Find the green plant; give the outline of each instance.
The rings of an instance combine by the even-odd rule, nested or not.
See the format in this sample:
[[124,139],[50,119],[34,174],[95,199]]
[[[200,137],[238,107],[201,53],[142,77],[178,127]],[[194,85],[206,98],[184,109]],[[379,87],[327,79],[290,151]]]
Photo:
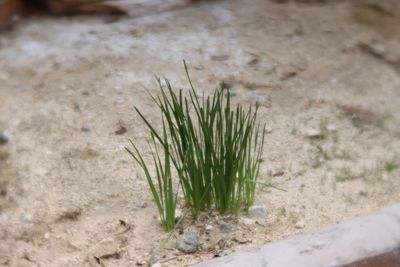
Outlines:
[[[160,153],[153,133],[151,136],[152,143],[149,145],[154,163],[157,179],[155,184],[151,175],[148,167],[137,147],[131,140],[132,150],[125,148],[128,152],[135,160],[143,170],[159,212],[161,223],[165,230],[169,231],[175,228],[175,216],[177,195],[174,191],[173,186],[169,153],[169,146],[162,146],[163,156],[164,162],[160,157]],[[168,135],[167,135],[164,122],[163,123],[163,135],[162,135],[164,142],[168,143]]]
[[385,169],[387,172],[391,172],[398,168],[400,166],[397,163],[395,158],[392,159],[385,162]]
[[[135,109],[149,129],[154,145],[157,140],[164,149],[165,158],[169,158],[177,173],[187,207],[191,207],[192,217],[197,218],[199,211],[213,207],[222,213],[230,212],[236,215],[242,207],[247,207],[254,202],[256,188],[264,142],[265,126],[260,126],[256,121],[258,106],[254,109],[250,108],[246,110],[239,105],[232,107],[231,98],[229,90],[223,87],[217,88],[212,96],[199,97],[191,81],[186,64],[184,64],[188,80],[191,88],[186,96],[181,89],[176,93],[167,79],[157,79],[160,89],[160,95],[156,97],[151,96],[161,112],[163,124],[162,132],[143,115],[137,107]],[[135,147],[134,153],[130,152],[145,172],[151,188],[152,181],[148,170],[139,152]],[[165,172],[166,167],[162,168],[159,158],[153,156],[156,166]],[[159,191],[151,189],[157,203]],[[158,183],[165,187],[165,178],[158,178]],[[162,173],[157,171],[157,177]],[[167,187],[174,192],[172,187]],[[175,195],[171,192],[169,196]],[[172,175],[169,170],[168,175]]]

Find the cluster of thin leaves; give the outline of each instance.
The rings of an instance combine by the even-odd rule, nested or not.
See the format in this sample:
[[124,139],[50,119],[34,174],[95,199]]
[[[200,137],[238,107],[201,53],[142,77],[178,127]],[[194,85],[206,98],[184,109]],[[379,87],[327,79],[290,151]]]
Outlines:
[[186,73],[191,87],[188,96],[184,96],[182,90],[177,93],[173,90],[168,80],[164,79],[165,87],[159,78],[160,95],[152,98],[162,113],[162,126],[160,130],[147,120],[143,114],[136,108],[137,112],[149,129],[151,137],[151,149],[156,172],[156,179],[154,179],[138,148],[132,143],[133,149],[126,149],[142,168],[145,174],[159,211],[162,224],[166,230],[173,230],[175,223],[175,211],[179,187],[175,190],[172,181],[172,166],[179,177],[179,184],[182,189],[186,206],[190,207],[193,218],[197,218],[199,212],[207,208],[215,208],[221,213],[228,213],[238,214],[241,208],[246,208],[253,204],[264,142],[265,128],[256,122],[258,107],[245,109],[239,105],[232,107],[231,98],[228,89],[218,88],[211,97],[199,97],[196,92],[191,81],[185,64]]

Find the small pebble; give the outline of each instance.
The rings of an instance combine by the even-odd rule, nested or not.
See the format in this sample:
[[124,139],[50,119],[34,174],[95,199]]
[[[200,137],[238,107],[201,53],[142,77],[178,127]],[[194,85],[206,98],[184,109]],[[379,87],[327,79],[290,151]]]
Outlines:
[[205,225],[205,230],[210,231],[214,228],[213,227],[212,225]]
[[117,135],[121,135],[127,132],[127,128],[124,126],[119,126],[119,127],[114,133]]
[[302,221],[300,221],[296,223],[295,226],[296,229],[303,229],[305,227],[305,223]]
[[161,267],[161,266],[160,262],[156,262],[155,264],[151,265],[151,267]]
[[106,257],[110,259],[113,258],[118,258],[120,255],[120,249],[121,245],[120,241],[117,240],[119,239],[110,238],[106,238],[97,243],[91,247],[88,251],[89,261],[91,266],[95,266],[99,263],[96,260],[96,258],[101,258]]
[[267,216],[267,208],[265,206],[261,205],[254,205],[250,207],[248,211],[250,217],[257,218],[262,218]]
[[239,222],[245,225],[252,225],[256,223],[256,222],[255,220],[243,217],[241,217],[240,219],[239,217]]
[[266,126],[265,129],[265,131],[267,134],[272,133],[273,130],[271,126]]
[[221,222],[218,226],[219,231],[223,233],[228,233],[232,231],[233,229],[232,225],[228,223],[224,222]]
[[185,253],[193,253],[197,251],[199,246],[199,242],[197,237],[195,233],[194,232],[190,230],[187,230],[177,239],[176,244],[177,249]]
[[82,132],[90,132],[90,128],[87,126],[82,126],[81,129]]
[[359,195],[364,197],[368,195],[368,189],[364,188],[360,188],[358,192]]
[[28,223],[32,221],[33,217],[33,215],[29,213],[25,213],[21,214],[20,218],[20,222],[23,223]]
[[310,138],[318,138],[322,136],[322,134],[320,130],[314,129],[308,129],[306,133],[306,135]]
[[336,132],[337,130],[336,126],[332,124],[328,124],[326,128],[328,131],[332,132]]
[[[221,89],[230,89],[234,87],[234,84],[229,82],[222,81],[220,84]],[[232,97],[236,96],[237,95],[233,92],[228,91],[228,94]]]
[[204,66],[200,65],[196,65],[195,64],[194,69],[199,70],[204,70]]
[[214,61],[224,61],[229,59],[229,55],[225,54],[214,54],[216,55],[211,55],[210,59]]
[[10,138],[9,138],[8,134],[7,134],[4,132],[0,132],[0,145],[3,145],[9,142]]

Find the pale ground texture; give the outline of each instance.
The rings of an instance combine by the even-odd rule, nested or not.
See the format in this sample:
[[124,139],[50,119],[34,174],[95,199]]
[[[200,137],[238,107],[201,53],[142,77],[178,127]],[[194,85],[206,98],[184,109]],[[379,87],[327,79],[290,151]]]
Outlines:
[[[0,147],[0,266],[145,266],[154,250],[162,266],[183,266],[339,222],[353,216],[367,213],[400,201],[400,29],[400,2],[394,1],[310,1],[279,3],[265,0],[243,1],[197,2],[187,8],[157,15],[135,18],[91,17],[51,18],[31,18],[0,34],[0,130],[9,133],[10,141]],[[287,191],[260,187],[255,201],[268,207],[268,216],[255,224],[207,212],[196,223],[186,220],[181,229],[190,227],[199,235],[200,251],[187,256],[175,249],[176,233],[165,245],[161,246],[167,235],[160,227],[156,210],[142,173],[123,148],[132,137],[146,150],[147,131],[133,109],[136,105],[154,122],[159,121],[159,114],[144,88],[157,93],[154,75],[165,75],[176,88],[188,88],[182,65],[182,58],[187,60],[193,80],[200,92],[211,93],[222,80],[233,86],[234,101],[246,105],[260,103],[260,120],[267,123],[268,130],[260,178],[260,182],[271,183]],[[233,224],[233,231],[221,234],[217,225],[223,221]],[[315,132],[319,138],[307,137]]]

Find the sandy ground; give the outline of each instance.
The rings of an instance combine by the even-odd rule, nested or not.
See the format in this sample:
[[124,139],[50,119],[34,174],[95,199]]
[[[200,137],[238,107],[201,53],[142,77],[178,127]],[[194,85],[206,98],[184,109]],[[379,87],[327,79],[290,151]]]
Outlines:
[[[400,5],[395,1],[327,1],[323,3],[280,3],[262,0],[246,1],[231,0],[197,3],[185,9],[140,18],[110,17],[31,18],[20,23],[12,29],[0,31],[0,130],[8,132],[10,142],[0,147],[0,266],[144,266],[154,251],[164,266],[182,266],[339,222],[347,218],[367,213],[400,200],[400,78]],[[250,225],[207,211],[198,222],[186,221],[181,229],[189,227],[198,233],[201,247],[198,253],[187,256],[175,249],[176,233],[165,245],[161,246],[167,235],[159,225],[156,210],[143,175],[123,148],[131,137],[144,146],[149,136],[132,107],[137,106],[154,122],[160,117],[144,88],[157,92],[154,75],[165,75],[176,88],[188,88],[181,60],[186,59],[199,92],[209,93],[222,81],[231,83],[235,101],[249,106],[261,102],[260,120],[266,122],[268,129],[260,180],[286,190],[259,188],[256,202],[268,207],[268,217]],[[223,221],[231,223],[234,229],[229,233],[220,233],[217,225]],[[312,131],[321,133],[318,139],[308,137]]]

